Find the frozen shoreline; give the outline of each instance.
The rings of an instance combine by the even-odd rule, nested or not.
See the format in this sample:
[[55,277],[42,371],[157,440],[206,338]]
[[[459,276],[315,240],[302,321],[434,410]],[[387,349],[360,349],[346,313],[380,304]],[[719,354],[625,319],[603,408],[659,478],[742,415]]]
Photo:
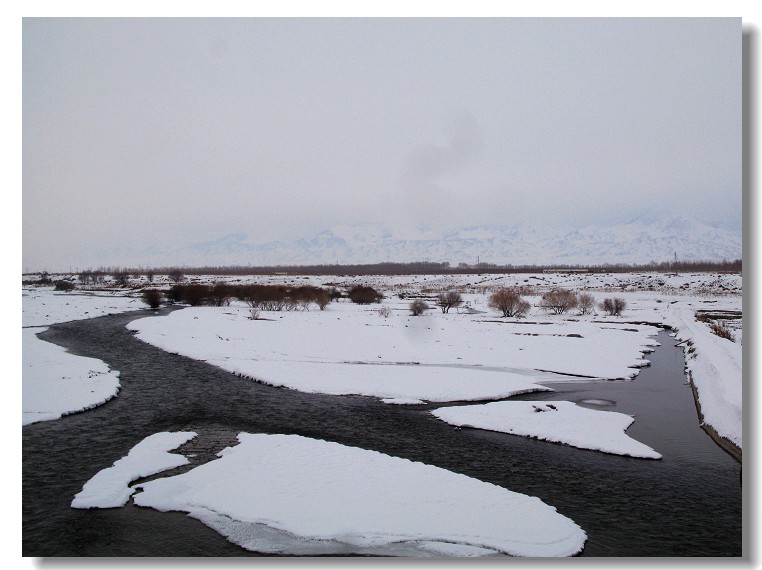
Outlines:
[[99,316],[130,311],[142,308],[138,300],[110,293],[97,295],[77,292],[73,293],[56,292],[49,288],[23,288],[22,293],[22,425],[58,419],[65,415],[83,412],[105,403],[118,396],[120,387],[118,371],[111,370],[103,361],[71,354],[61,347],[38,338],[36,334],[46,330],[48,325],[67,321],[88,319]]
[[23,354],[22,360],[23,370],[22,395],[22,425],[28,425],[37,422],[55,420],[69,414],[82,412],[103,404],[117,396],[120,388],[119,372],[111,370],[103,361],[69,354],[64,348],[38,338],[37,333],[46,329],[29,328],[22,330]]

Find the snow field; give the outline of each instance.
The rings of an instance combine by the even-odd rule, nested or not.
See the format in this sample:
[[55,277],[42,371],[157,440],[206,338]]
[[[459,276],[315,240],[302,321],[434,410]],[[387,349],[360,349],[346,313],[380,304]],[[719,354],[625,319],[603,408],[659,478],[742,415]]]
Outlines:
[[114,314],[133,310],[144,309],[148,307],[138,298],[125,297],[123,293],[101,292],[94,294],[83,292],[56,292],[50,287],[41,288],[37,287],[27,287],[22,290],[22,326],[43,326],[67,321],[87,319],[109,314]]
[[[173,510],[185,511],[221,532],[244,548],[270,553],[290,553],[289,548],[309,549],[310,545],[294,541],[293,536],[312,541],[321,541],[321,553],[385,553],[407,547],[410,555],[474,555],[502,553],[518,556],[568,556],[580,552],[587,537],[580,527],[541,500],[428,465],[344,445],[292,435],[239,434],[239,445],[221,451],[219,458],[180,475],[153,480],[136,486],[143,491],[134,497],[135,504],[164,511]],[[273,533],[269,541],[253,530],[260,524],[293,535],[290,540],[282,541]]]
[[568,401],[503,401],[479,405],[444,407],[430,412],[436,417],[452,425],[477,428],[536,438],[547,441],[614,454],[641,458],[660,459],[662,454],[626,435],[625,430],[635,421],[632,417],[622,413],[589,409]]

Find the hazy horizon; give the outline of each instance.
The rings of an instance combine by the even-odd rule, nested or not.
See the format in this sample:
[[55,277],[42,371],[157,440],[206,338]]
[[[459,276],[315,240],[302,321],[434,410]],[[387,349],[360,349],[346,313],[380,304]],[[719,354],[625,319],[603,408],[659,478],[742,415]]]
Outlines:
[[181,247],[240,232],[257,243],[298,238],[338,225],[380,224],[399,229],[507,225],[538,218],[551,225],[605,226],[651,212],[666,216],[685,215],[741,232],[741,22],[740,18],[490,19],[239,19],[24,18],[23,27],[23,269],[114,265],[114,252]]

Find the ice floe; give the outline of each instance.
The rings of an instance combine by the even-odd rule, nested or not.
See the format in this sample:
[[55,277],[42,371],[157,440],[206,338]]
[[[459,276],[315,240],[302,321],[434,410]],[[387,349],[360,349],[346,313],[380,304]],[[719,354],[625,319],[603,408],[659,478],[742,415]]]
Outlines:
[[395,554],[422,556],[469,556],[501,553],[518,556],[568,556],[581,552],[587,536],[580,527],[541,500],[429,465],[336,443],[296,436],[240,433],[238,445],[221,451],[219,458],[179,475],[159,478],[135,486],[142,491],[133,496],[135,504],[164,511],[185,511],[246,549],[269,553],[292,554],[320,553]]
[[622,413],[589,409],[567,401],[503,401],[478,405],[456,406],[439,408],[430,412],[441,420],[456,426],[476,428],[535,438],[551,442],[561,443],[580,448],[600,451],[608,453],[643,458],[660,459],[661,455],[648,446],[626,435],[625,430],[635,421],[632,417]]
[[149,476],[165,470],[188,464],[188,459],[182,455],[169,452],[197,436],[196,432],[160,432],[147,437],[131,449],[128,455],[118,460],[111,466],[100,471],[88,481],[72,501],[71,506],[78,509],[99,508],[110,508],[123,506],[136,490],[128,485],[139,478]]

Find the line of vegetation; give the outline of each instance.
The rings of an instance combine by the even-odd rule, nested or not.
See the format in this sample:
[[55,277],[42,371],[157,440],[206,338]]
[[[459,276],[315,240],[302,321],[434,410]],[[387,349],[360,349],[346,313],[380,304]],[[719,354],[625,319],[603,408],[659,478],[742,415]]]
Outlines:
[[[254,284],[240,285],[221,283],[216,283],[211,285],[197,284],[173,284],[166,293],[167,299],[172,302],[186,303],[192,306],[208,305],[213,306],[227,306],[234,299],[244,302],[253,309],[268,311],[277,311],[301,309],[308,310],[311,304],[315,304],[320,310],[324,310],[330,302],[342,296],[338,290],[305,285],[294,287],[289,287],[277,285],[260,285]],[[152,308],[155,294],[151,293],[151,298],[143,298]]]
[[[728,315],[724,315],[705,311],[696,311],[695,316],[696,320],[707,324],[712,333],[722,338],[735,342],[735,338],[731,329],[728,327],[727,320]],[[730,319],[740,318],[740,316],[732,315]],[[726,318],[720,318],[720,316],[724,317]]]
[[[742,271],[742,259],[729,260],[709,260],[652,262],[645,264],[629,264],[625,263],[582,265],[495,264],[482,262],[474,265],[462,263],[454,266],[447,262],[431,262],[423,261],[406,263],[388,262],[369,264],[340,264],[255,266],[243,265],[213,266],[168,266],[148,268],[101,267],[95,270],[90,269],[78,272],[82,284],[101,283],[107,275],[116,276],[117,281],[128,276],[145,276],[151,283],[155,275],[181,276],[186,275],[269,275],[277,274],[296,275],[399,275],[470,274],[492,273],[497,274],[558,272],[618,273],[643,272],[701,272],[738,273]],[[26,275],[49,275],[49,271],[25,274]]]

